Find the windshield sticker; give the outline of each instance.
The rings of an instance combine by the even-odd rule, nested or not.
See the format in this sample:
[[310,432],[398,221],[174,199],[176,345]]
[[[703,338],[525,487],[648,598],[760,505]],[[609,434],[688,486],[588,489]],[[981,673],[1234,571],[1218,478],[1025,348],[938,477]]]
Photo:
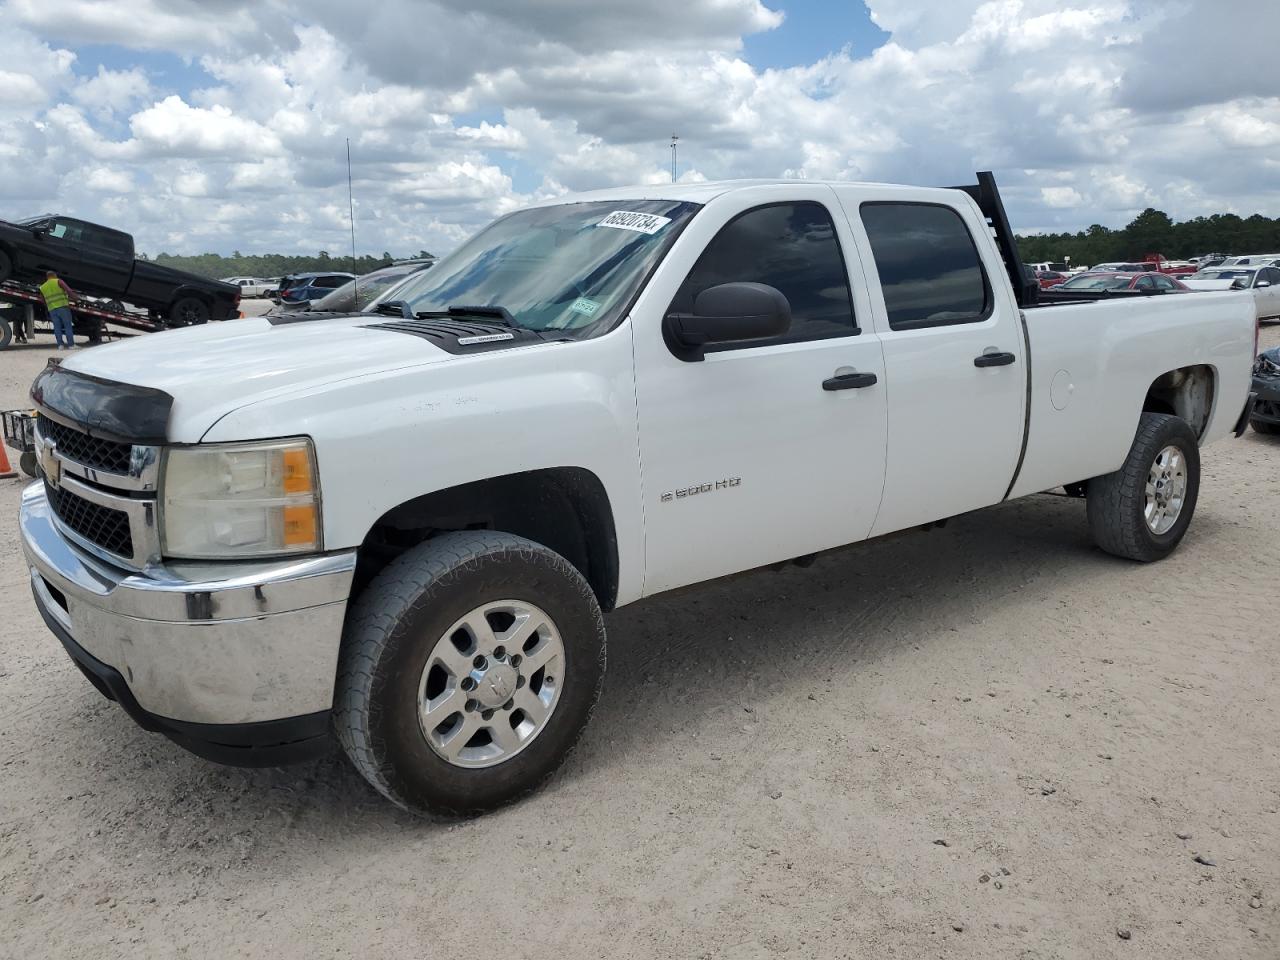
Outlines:
[[671,222],[670,218],[649,214],[624,211],[614,211],[600,221],[599,226],[628,230],[650,235],[655,234]]
[[589,317],[594,315],[600,307],[600,303],[584,297],[580,297],[568,308],[572,311]]

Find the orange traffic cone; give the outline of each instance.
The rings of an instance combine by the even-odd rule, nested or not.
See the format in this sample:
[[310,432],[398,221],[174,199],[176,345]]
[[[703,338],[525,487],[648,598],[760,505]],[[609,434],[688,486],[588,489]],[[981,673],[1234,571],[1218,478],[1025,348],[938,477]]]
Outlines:
[[4,443],[0,440],[0,479],[8,479],[18,476],[17,472],[13,469],[9,462]]

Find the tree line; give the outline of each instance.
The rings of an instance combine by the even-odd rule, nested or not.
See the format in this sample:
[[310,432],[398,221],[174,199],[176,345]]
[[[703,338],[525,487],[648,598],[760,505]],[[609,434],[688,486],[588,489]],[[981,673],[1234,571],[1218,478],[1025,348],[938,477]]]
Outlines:
[[1123,229],[1114,230],[1096,223],[1081,232],[1020,236],[1016,239],[1024,262],[1061,261],[1068,257],[1073,265],[1089,265],[1111,261],[1140,261],[1148,253],[1158,253],[1175,260],[1211,253],[1244,254],[1280,251],[1280,218],[1270,219],[1258,214],[1245,218],[1232,214],[1217,214],[1175,223],[1165,212],[1148,207]]
[[294,273],[328,271],[353,273],[361,275],[389,265],[396,259],[431,258],[431,254],[424,250],[402,258],[393,258],[389,252],[383,252],[380,257],[369,254],[361,255],[353,262],[350,256],[331,256],[326,250],[312,256],[304,255],[270,254],[248,255],[235,251],[229,257],[213,253],[185,256],[162,252],[152,258],[140,253],[139,259],[150,259],[155,263],[211,278],[242,277],[268,278],[281,277]]

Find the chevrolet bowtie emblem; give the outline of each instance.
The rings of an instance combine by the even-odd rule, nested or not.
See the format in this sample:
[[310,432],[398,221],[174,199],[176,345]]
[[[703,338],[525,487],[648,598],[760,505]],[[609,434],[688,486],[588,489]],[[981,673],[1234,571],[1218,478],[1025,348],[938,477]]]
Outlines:
[[59,487],[61,478],[61,462],[56,455],[56,443],[40,439],[38,457],[41,470],[47,482],[55,489]]

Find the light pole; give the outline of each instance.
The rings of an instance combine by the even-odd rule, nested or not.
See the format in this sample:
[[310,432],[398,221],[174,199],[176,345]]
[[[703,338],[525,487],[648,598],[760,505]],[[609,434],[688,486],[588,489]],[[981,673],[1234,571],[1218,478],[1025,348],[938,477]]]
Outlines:
[[671,156],[671,183],[677,182],[677,153],[679,137],[672,133],[670,144]]

